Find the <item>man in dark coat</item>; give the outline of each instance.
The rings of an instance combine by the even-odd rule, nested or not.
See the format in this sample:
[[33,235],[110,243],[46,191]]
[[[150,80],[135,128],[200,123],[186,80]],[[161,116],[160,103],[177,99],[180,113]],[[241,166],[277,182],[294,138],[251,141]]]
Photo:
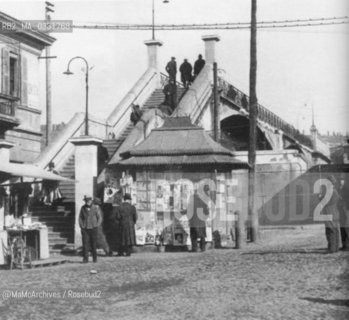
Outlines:
[[349,250],[349,187],[348,180],[343,179],[341,180],[340,193],[340,198],[341,196],[339,211],[340,209],[340,232],[342,243],[342,248],[340,249],[347,251]]
[[227,92],[227,97],[233,100],[234,101],[235,101],[237,94],[237,93],[233,86],[231,85],[230,84]]
[[192,65],[186,60],[188,59],[184,59],[184,61],[181,65],[179,69],[179,70],[181,74],[181,80],[185,88],[188,88],[192,80]]
[[102,217],[99,206],[94,205],[91,197],[85,195],[83,200],[85,201],[85,205],[83,205],[80,211],[79,220],[79,224],[81,229],[83,246],[83,262],[86,263],[88,262],[88,257],[90,247],[92,251],[93,262],[97,262],[97,246],[98,228],[102,221]]
[[115,207],[116,213],[116,219],[118,223],[119,227],[119,250],[118,255],[122,256],[125,252],[126,256],[131,256],[132,246],[136,244],[135,225],[137,220],[137,212],[135,207],[131,203],[131,195],[127,193],[124,196],[124,201],[119,207]]
[[169,75],[169,80],[173,80],[176,81],[177,65],[175,59],[175,57],[171,57],[171,61],[168,62],[165,68]]
[[205,64],[205,60],[203,58],[202,60],[202,56],[200,53],[198,56],[198,60],[195,61],[194,66],[194,79],[196,78],[203,68]]
[[[326,215],[330,215],[332,217],[331,221],[325,221],[325,232],[328,245],[328,252],[331,253],[337,252],[339,249],[339,219],[338,202],[340,198],[336,189],[336,180],[333,175],[326,178],[330,180],[333,185],[333,191],[330,199],[324,207],[322,214]],[[324,198],[327,192],[329,192],[325,186],[322,186],[319,196],[320,202]]]
[[163,92],[165,96],[163,104],[169,106],[173,112],[174,108],[175,110],[176,105],[177,89],[175,81],[172,79],[164,86],[163,91]]
[[243,98],[242,96],[241,101],[242,107],[248,111],[249,109],[249,104],[247,96],[244,94],[243,93]]
[[139,105],[132,105],[132,111],[130,117],[130,121],[134,124],[132,125],[136,125],[137,123],[141,118],[143,114],[143,111],[141,110]]
[[205,251],[206,226],[206,221],[209,216],[209,209],[207,203],[200,197],[198,193],[194,193],[196,194],[192,195],[188,205],[188,211],[187,213],[189,222],[191,243],[192,245],[192,252],[198,252],[198,244],[197,239],[200,238],[200,247],[201,251]]

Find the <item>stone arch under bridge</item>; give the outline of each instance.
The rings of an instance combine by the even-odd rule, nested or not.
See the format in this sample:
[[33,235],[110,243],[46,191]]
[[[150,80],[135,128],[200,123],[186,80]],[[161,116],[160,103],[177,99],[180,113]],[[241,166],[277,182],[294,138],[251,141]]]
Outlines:
[[[242,115],[236,114],[227,117],[221,120],[220,123],[221,141],[220,139],[221,144],[229,149],[240,151],[248,151],[249,135],[249,118]],[[273,150],[272,146],[265,134],[258,126],[257,128],[257,150]]]

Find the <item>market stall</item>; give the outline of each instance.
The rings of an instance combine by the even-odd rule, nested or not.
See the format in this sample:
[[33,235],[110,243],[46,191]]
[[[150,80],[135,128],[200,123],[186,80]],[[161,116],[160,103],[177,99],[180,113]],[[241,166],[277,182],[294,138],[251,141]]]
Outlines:
[[[121,159],[110,163],[107,175],[107,188],[126,190],[132,194],[132,198],[138,212],[138,219],[136,233],[138,245],[151,244],[162,244],[172,246],[190,246],[188,208],[193,205],[193,197],[199,194],[207,185],[209,192],[201,197],[210,212],[206,222],[207,234],[206,242],[212,241],[212,233],[216,231],[229,236],[234,220],[234,211],[239,210],[244,210],[242,198],[245,191],[248,164],[235,159],[233,153],[216,142],[201,128],[193,125],[188,117],[177,118],[166,118],[164,125],[160,128],[154,129],[144,141],[130,150],[120,155]],[[201,210],[195,206],[194,210]]]
[[34,194],[35,186],[47,180],[54,181],[64,181],[69,180],[59,175],[29,164],[6,163],[0,165],[0,261],[0,265],[8,263],[11,258],[15,244],[21,243],[21,247],[25,247],[27,258],[31,260],[44,259],[49,258],[48,239],[48,231],[46,226],[39,222],[32,222],[29,204]]

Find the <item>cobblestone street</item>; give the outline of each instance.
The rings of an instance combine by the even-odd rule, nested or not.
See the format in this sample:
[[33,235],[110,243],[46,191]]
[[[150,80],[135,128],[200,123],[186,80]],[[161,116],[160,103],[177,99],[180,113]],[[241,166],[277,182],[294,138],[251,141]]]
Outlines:
[[[245,250],[224,249],[220,250],[209,250],[204,253],[136,253],[131,258],[115,257],[100,257],[97,264],[81,264],[78,257],[71,258],[71,263],[58,266],[27,270],[0,270],[0,280],[2,294],[8,290],[48,291],[61,296],[54,298],[3,298],[0,304],[0,316],[1,320],[10,319],[133,319],[293,319],[349,319],[348,262],[349,253],[324,254],[325,240],[323,227],[317,227],[264,231],[261,244],[257,245],[249,244]],[[96,298],[80,298],[75,295],[86,292]],[[97,274],[90,274],[91,269],[96,269]]]

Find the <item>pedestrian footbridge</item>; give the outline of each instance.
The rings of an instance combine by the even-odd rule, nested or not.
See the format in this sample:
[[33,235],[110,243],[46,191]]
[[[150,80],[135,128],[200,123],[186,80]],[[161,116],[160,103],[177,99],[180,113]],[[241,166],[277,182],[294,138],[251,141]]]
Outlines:
[[[89,131],[91,135],[103,141],[98,148],[97,193],[102,190],[106,177],[106,166],[110,161],[115,162],[120,158],[119,154],[130,149],[144,140],[154,128],[161,126],[165,117],[189,116],[193,123],[202,127],[209,133],[213,132],[216,121],[213,102],[213,77],[214,47],[217,37],[205,38],[206,64],[189,88],[185,89],[177,84],[177,106],[171,115],[159,107],[164,99],[163,88],[169,79],[157,67],[157,42],[146,44],[155,46],[149,52],[149,65],[146,71],[136,82],[125,96],[115,107],[107,118],[101,119],[89,114]],[[265,166],[264,170],[269,170],[273,166],[285,171],[297,170],[298,174],[290,173],[288,179],[300,174],[319,161],[328,161],[328,155],[315,150],[312,139],[302,134],[291,125],[265,107],[258,105],[257,156],[257,165]],[[244,99],[247,95],[220,76],[218,82],[219,99],[218,116],[220,142],[226,147],[234,151],[237,159],[247,162],[249,111]],[[85,117],[83,113],[77,113],[36,160],[35,164],[45,169],[52,160],[60,174],[69,178],[75,178],[75,168],[84,164],[77,163],[74,156],[75,148],[71,142],[72,138],[82,136],[84,131]],[[74,183],[66,182],[61,187],[66,204],[80,203],[81,199],[76,199]],[[133,104],[138,104],[143,112],[141,120],[134,126],[130,121]],[[71,235],[66,235],[68,243],[72,239]]]

